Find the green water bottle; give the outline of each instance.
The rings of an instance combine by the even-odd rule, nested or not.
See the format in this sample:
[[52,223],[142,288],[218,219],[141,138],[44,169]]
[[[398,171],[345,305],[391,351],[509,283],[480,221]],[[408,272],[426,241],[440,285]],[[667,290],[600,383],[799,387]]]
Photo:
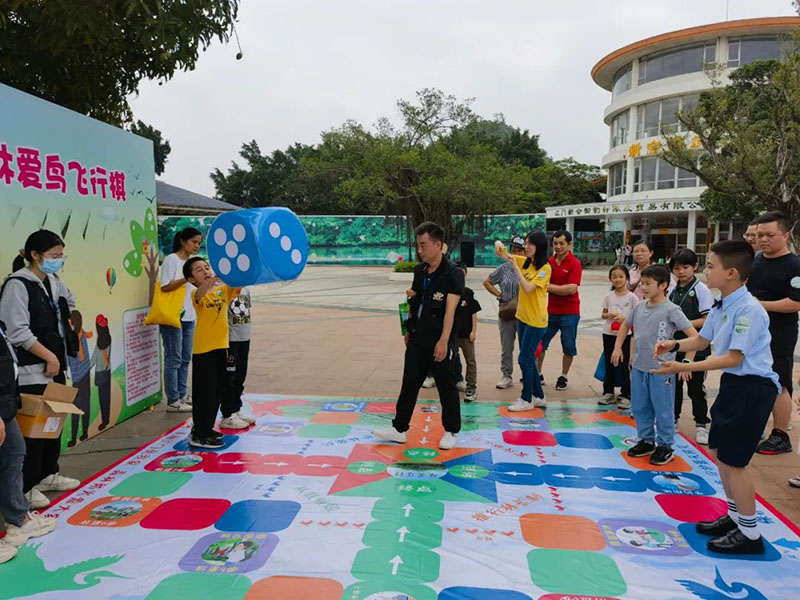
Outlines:
[[399,304],[399,314],[401,330],[402,335],[404,336],[408,333],[407,329],[407,325],[410,315],[410,307],[408,302],[404,302]]

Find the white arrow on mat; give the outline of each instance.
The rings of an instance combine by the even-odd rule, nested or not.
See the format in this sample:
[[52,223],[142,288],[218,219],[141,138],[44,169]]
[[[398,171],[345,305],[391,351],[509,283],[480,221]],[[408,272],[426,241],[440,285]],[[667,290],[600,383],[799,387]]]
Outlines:
[[287,466],[288,464],[289,463],[281,462],[265,462],[261,464],[276,466]]
[[308,465],[306,466],[325,468],[334,466],[325,463],[321,464],[316,464],[308,463]]
[[404,526],[403,526],[397,530],[397,533],[399,533],[399,542],[403,544],[406,534],[409,533],[409,529]]
[[552,476],[564,479],[562,478],[580,478],[580,476],[578,475],[573,475],[567,474],[557,473]]
[[403,508],[406,519],[410,515],[410,511],[414,510],[414,507],[409,503],[402,507]]
[[422,430],[422,431],[427,433],[428,432],[430,431],[430,427],[429,426],[425,426]]
[[630,481],[630,479],[626,478],[619,478],[612,476],[605,476],[601,479],[608,481],[614,482],[621,481]]
[[425,422],[429,423],[433,420],[432,419],[429,415],[427,418],[426,416]]
[[396,554],[396,556],[389,560],[388,562],[392,564],[393,565],[392,570],[392,575],[397,575],[399,567],[399,565],[403,564],[403,562],[400,556]]
[[421,445],[422,443],[423,445],[428,443],[428,441],[426,437],[423,437],[420,441]]

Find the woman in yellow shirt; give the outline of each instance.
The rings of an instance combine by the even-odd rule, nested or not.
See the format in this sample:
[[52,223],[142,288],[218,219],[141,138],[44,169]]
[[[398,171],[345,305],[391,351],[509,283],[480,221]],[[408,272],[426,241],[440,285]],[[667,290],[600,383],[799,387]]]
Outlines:
[[520,285],[516,317],[518,321],[518,333],[520,348],[518,360],[523,376],[523,387],[521,396],[508,409],[515,412],[529,411],[536,407],[545,407],[546,403],[535,358],[535,352],[546,331],[548,323],[547,300],[547,290],[551,275],[551,268],[548,262],[548,245],[546,236],[540,232],[530,232],[525,239],[524,256],[509,255],[502,249],[503,257],[512,264]]

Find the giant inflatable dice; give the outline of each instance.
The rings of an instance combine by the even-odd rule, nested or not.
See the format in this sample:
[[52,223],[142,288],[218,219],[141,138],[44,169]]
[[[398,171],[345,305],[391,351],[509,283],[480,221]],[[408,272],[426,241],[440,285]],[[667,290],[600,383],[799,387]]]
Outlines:
[[306,233],[298,217],[290,209],[279,207],[238,210],[219,215],[209,230],[207,242],[209,260],[214,271],[225,283],[233,287],[294,280],[302,273],[308,257],[308,241]]

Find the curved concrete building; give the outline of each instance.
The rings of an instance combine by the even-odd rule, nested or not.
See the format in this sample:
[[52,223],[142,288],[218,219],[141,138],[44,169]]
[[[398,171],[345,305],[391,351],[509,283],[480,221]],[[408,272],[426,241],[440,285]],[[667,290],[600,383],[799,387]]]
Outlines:
[[547,208],[548,218],[567,218],[567,229],[574,230],[575,219],[594,218],[598,207],[608,230],[626,231],[626,239],[648,238],[652,243],[658,257],[668,257],[676,248],[689,247],[704,255],[709,243],[734,235],[732,224],[723,224],[722,228],[708,223],[697,200],[705,188],[693,174],[675,168],[657,156],[661,142],[661,132],[678,133],[683,131],[676,117],[676,111],[690,108],[696,104],[700,92],[711,89],[712,85],[707,71],[721,65],[723,84],[733,69],[757,60],[781,58],[785,36],[800,27],[800,17],[778,17],[730,21],[689,28],[644,39],[621,48],[602,58],[592,69],[592,80],[611,94],[611,100],[604,110],[604,121],[609,128],[609,142],[600,164],[609,172],[606,204]]

